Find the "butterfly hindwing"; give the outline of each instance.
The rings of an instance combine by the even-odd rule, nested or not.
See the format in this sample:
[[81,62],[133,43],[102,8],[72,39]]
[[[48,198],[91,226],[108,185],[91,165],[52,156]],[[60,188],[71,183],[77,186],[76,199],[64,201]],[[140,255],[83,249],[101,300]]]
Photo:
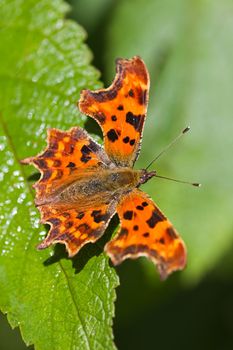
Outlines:
[[72,182],[79,176],[80,171],[95,170],[95,171],[99,168],[107,168],[111,163],[102,147],[92,140],[88,134],[81,128],[75,127],[67,131],[61,131],[57,129],[48,129],[47,147],[44,152],[34,157],[25,159],[21,162],[25,164],[31,163],[38,168],[41,173],[41,179],[33,186],[36,190],[36,204],[39,205],[45,202],[48,197],[50,197],[60,189]]
[[138,57],[134,57],[130,60],[122,59],[118,59],[116,67],[117,74],[113,83],[109,88],[95,91],[83,90],[79,102],[79,109],[84,113],[90,116],[96,120],[102,128],[104,137],[104,143],[106,152],[112,161],[119,166],[133,166],[134,163],[140,150],[140,145],[147,108],[149,88],[149,76],[144,62]]
[[105,204],[98,205],[83,211],[81,207],[74,206],[69,208],[63,205],[45,205],[38,207],[41,213],[42,223],[48,223],[51,227],[47,236],[44,240],[38,247],[38,249],[43,249],[55,243],[61,243],[65,244],[69,254],[69,256],[74,256],[80,249],[84,245],[89,242],[94,242],[100,238],[104,232],[108,224],[116,209],[116,202],[112,201],[109,205]]
[[127,258],[136,258],[140,256],[147,256],[156,264],[162,279],[165,279],[171,272],[184,268],[186,261],[186,250],[183,242],[171,224],[154,203],[145,193],[135,188],[135,190],[123,197],[117,207],[117,212],[120,219],[121,228],[115,238],[105,246],[105,250],[115,265],[119,264]]

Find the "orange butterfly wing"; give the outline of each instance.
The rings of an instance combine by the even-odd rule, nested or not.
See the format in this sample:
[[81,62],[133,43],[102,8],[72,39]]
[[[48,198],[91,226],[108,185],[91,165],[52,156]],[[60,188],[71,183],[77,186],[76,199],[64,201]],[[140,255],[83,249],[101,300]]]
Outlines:
[[119,264],[124,260],[128,258],[136,258],[140,256],[147,256],[156,264],[162,279],[165,279],[172,271],[183,269],[186,263],[186,249],[184,243],[171,224],[154,203],[145,193],[136,189],[124,197],[118,205],[117,210],[120,219],[121,227],[116,237],[105,246],[105,250],[115,265]]
[[80,170],[94,170],[100,168],[107,168],[111,163],[101,146],[94,142],[86,132],[81,128],[75,127],[66,132],[55,129],[49,129],[47,141],[48,145],[44,152],[34,157],[27,158],[21,161],[24,165],[30,163],[37,167],[41,173],[41,179],[33,186],[36,190],[36,205],[40,205],[46,203],[56,192],[75,180],[79,176]]
[[79,102],[79,108],[83,113],[88,115],[95,119],[101,127],[103,132],[105,149],[107,154],[114,163],[119,166],[133,166],[134,163],[140,150],[140,143],[142,135],[143,127],[146,116],[149,88],[149,76],[144,62],[139,57],[135,57],[129,60],[123,59],[118,59],[116,63],[116,69],[117,73],[114,81],[109,88],[95,91],[83,90]]
[[89,242],[95,242],[104,232],[112,215],[115,213],[116,205],[115,201],[106,204],[99,198],[92,198],[91,202],[86,195],[81,202],[75,200],[71,197],[62,201],[57,199],[57,194],[61,193],[68,185],[85,178],[92,178],[93,174],[102,169],[107,169],[110,165],[113,166],[101,146],[94,142],[82,128],[73,128],[69,131],[65,132],[55,129],[48,130],[48,145],[44,152],[35,157],[25,159],[21,162],[25,164],[31,163],[39,169],[41,173],[41,179],[33,186],[36,190],[36,198],[35,202],[41,214],[41,219],[42,223],[48,223],[51,227],[50,231],[45,239],[37,248],[41,249],[45,248],[52,244],[59,242],[65,244],[70,256],[75,255],[83,245]]
[[41,214],[41,223],[48,223],[51,227],[47,236],[41,244],[39,244],[38,249],[43,249],[55,243],[60,243],[65,244],[70,257],[74,256],[80,249],[84,245],[89,242],[94,242],[102,236],[108,224],[116,209],[116,202],[112,201],[109,205],[103,204],[99,205],[95,205],[90,209],[83,210],[80,206],[74,206],[70,207],[66,205],[44,205],[39,207]]

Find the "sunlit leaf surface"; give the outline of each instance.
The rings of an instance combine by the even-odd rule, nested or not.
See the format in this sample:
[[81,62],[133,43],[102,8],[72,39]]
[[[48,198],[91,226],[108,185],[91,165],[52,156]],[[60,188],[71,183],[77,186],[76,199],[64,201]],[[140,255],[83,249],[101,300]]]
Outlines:
[[99,74],[90,64],[91,54],[83,42],[87,34],[74,22],[63,19],[68,6],[59,0],[52,1],[46,0],[41,1],[5,0],[0,2],[0,153],[0,181],[1,185],[0,198],[0,218],[1,222],[0,239],[0,305],[3,312],[7,313],[11,325],[20,327],[24,339],[27,344],[35,344],[36,349],[50,350],[83,349],[114,349],[111,326],[114,309],[115,292],[114,288],[117,284],[117,278],[113,269],[109,267],[108,259],[102,252],[102,244],[85,247],[75,259],[67,259],[67,255],[61,247],[38,252],[35,247],[46,234],[46,228],[39,223],[39,215],[33,203],[34,194],[31,185],[35,180],[33,167],[23,168],[18,161],[27,156],[34,155],[45,146],[47,127],[57,127],[64,130],[75,125],[83,125],[83,121],[75,105],[81,89],[86,88],[93,89],[100,85],[98,81]]

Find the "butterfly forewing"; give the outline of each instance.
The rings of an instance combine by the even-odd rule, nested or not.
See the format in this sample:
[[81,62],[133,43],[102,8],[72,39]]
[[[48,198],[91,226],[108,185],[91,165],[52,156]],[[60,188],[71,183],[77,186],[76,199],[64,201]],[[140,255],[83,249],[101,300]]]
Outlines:
[[146,117],[149,89],[149,76],[144,62],[139,57],[135,57],[130,60],[117,59],[117,72],[116,77],[112,85],[109,88],[96,91],[83,90],[79,103],[79,107],[82,112],[94,118],[100,125],[103,131],[105,149],[107,154],[114,163],[119,166],[133,166],[139,152],[144,122]]

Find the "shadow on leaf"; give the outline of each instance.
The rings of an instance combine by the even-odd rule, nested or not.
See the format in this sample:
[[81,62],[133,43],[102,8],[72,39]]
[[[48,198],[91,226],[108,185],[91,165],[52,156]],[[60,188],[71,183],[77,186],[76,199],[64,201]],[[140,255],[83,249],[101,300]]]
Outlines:
[[26,179],[30,182],[37,182],[40,178],[40,173],[38,172],[36,172],[32,174]]
[[101,139],[103,136],[103,134],[100,127],[97,123],[97,122],[92,119],[88,117],[88,118],[85,123],[84,125],[84,129],[89,133],[87,134],[93,134],[100,137]]

